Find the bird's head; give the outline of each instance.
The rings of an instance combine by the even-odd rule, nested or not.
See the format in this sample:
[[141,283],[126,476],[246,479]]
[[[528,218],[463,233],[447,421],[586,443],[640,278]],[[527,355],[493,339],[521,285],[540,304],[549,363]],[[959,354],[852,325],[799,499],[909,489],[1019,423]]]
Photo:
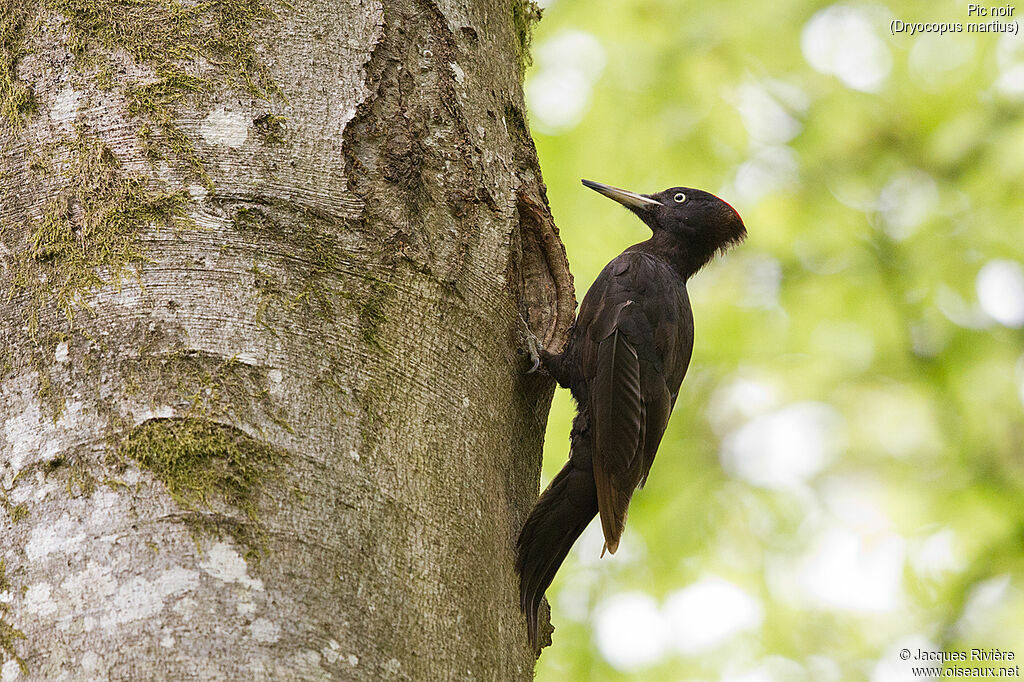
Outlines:
[[725,201],[710,193],[697,189],[682,187],[670,188],[654,194],[639,194],[588,180],[581,180],[584,185],[620,203],[637,215],[650,227],[657,237],[670,237],[676,239],[698,262],[698,268],[707,262],[718,252],[723,252],[746,237],[746,228],[737,211]]

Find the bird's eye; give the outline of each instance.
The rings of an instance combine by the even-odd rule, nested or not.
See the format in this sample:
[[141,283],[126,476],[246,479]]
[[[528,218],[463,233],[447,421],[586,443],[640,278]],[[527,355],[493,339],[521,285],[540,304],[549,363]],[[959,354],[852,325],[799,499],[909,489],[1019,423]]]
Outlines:
[[685,194],[680,192],[681,193],[676,193],[674,196],[674,201],[678,203],[682,203],[685,202],[686,198]]

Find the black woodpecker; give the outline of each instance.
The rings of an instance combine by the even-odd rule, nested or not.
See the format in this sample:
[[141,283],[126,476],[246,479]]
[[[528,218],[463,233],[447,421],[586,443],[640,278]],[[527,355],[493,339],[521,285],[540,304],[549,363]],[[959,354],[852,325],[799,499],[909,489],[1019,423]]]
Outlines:
[[646,481],[692,355],[694,326],[685,282],[717,254],[744,240],[747,231],[740,216],[728,203],[705,191],[678,186],[647,196],[584,179],[581,183],[627,207],[653,231],[652,238],[628,248],[604,268],[584,298],[564,351],[557,354],[538,348],[533,371],[540,367],[571,393],[578,408],[572,427],[569,460],[535,504],[518,538],[517,568],[520,576],[521,607],[527,619],[530,643],[537,648],[539,605],[548,586],[577,538],[595,515],[599,513],[607,551],[615,554],[622,534],[632,493]]

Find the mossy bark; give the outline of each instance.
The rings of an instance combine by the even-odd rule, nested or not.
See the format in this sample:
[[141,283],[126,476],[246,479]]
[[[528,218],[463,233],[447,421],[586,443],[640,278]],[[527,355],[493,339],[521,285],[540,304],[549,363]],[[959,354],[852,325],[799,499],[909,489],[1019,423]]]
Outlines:
[[521,0],[353,0],[349,2],[233,0],[0,0],[0,356],[0,679],[274,679],[531,679],[533,660],[519,611],[512,554],[517,530],[536,493],[551,381],[522,375],[521,314],[548,346],[560,346],[573,313],[572,285],[523,116],[521,77],[532,7]]

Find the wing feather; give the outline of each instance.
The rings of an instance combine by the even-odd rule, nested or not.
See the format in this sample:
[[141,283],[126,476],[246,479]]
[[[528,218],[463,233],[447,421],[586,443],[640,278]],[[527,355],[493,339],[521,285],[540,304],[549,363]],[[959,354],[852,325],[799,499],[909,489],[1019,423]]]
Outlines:
[[[635,348],[620,329],[614,328],[606,338],[599,342],[597,353],[597,372],[591,388],[595,437],[594,473],[602,526],[608,551],[615,553],[624,527],[629,501],[640,477],[646,420],[641,390],[640,362]],[[620,309],[620,316],[631,306],[627,305]]]
[[592,460],[600,516],[607,550],[614,553],[618,547],[632,494],[646,480],[669,419],[677,390],[688,365],[692,344],[692,321],[684,287],[674,285],[666,266],[645,254],[627,252],[608,265],[585,297],[577,323],[586,329],[580,350],[586,390],[579,396],[591,409]]

